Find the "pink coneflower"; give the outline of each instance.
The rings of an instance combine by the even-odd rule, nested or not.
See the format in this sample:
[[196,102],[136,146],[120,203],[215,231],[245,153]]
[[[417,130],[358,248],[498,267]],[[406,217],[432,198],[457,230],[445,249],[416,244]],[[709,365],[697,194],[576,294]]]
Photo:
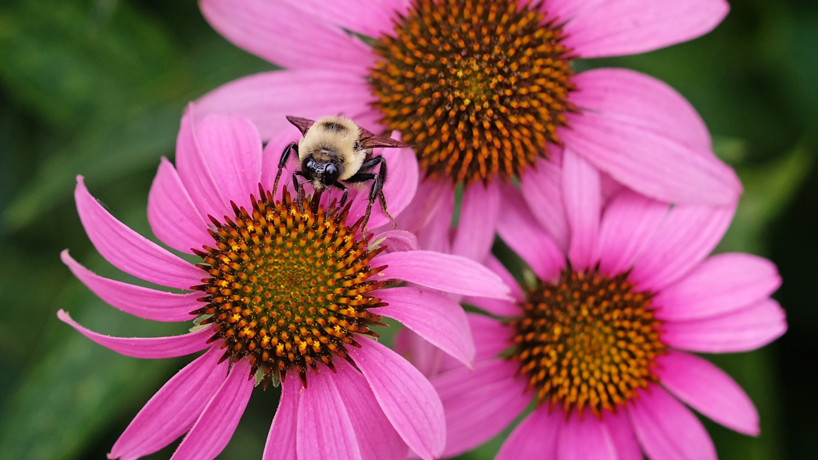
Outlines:
[[[605,201],[601,192],[600,173],[583,158],[565,152],[559,197],[565,204],[564,224],[570,229],[567,248],[562,251],[512,191],[504,194],[498,227],[501,238],[527,262],[537,279],[529,287],[512,289],[516,302],[472,299],[468,301],[503,319],[469,315],[478,354],[472,371],[446,358],[430,363],[436,355],[425,351],[412,334],[400,334],[397,350],[412,353],[411,359],[428,375],[437,374],[431,381],[443,400],[448,432],[446,456],[466,451],[493,437],[511,422],[534,400],[538,406],[509,436],[496,458],[504,460],[535,458],[573,459],[598,458],[640,459],[643,453],[652,459],[715,459],[716,451],[704,427],[683,403],[726,427],[752,436],[759,433],[759,417],[750,399],[729,376],[709,362],[688,352],[725,353],[755,350],[783,334],[787,328],[783,309],[768,296],[781,284],[775,266],[767,260],[750,254],[730,253],[708,256],[730,225],[734,206],[677,205],[672,207],[626,189]],[[515,279],[491,256],[485,264],[513,285]]]
[[[155,452],[187,432],[172,459],[212,459],[225,447],[236,427],[256,383],[282,385],[282,396],[264,451],[264,459],[403,459],[409,447],[427,460],[440,455],[446,437],[441,403],[429,382],[403,358],[374,340],[381,316],[393,317],[468,365],[474,357],[474,346],[462,308],[446,296],[453,293],[505,297],[508,289],[496,274],[464,258],[417,250],[413,236],[400,230],[361,235],[360,228],[365,202],[340,209],[324,202],[294,203],[288,192],[271,192],[281,149],[264,151],[256,127],[241,117],[211,116],[195,124],[192,106],[183,119],[177,143],[176,168],[163,159],[148,197],[148,218],[156,236],[171,248],[201,256],[203,263],[193,265],[150,241],[115,219],[92,197],[79,177],[75,195],[81,221],[93,244],[110,263],[125,272],[152,283],[193,292],[178,294],[105,279],[85,269],[64,252],[61,258],[81,281],[111,305],[139,317],[160,321],[196,321],[190,333],[174,337],[140,338],[109,337],[84,328],[60,310],[59,317],[95,342],[125,355],[143,358],[170,358],[207,350],[177,374],[145,405],[112,448],[109,458],[133,459]],[[403,165],[408,174],[391,176],[384,189],[392,214],[397,214],[411,199],[416,182],[416,162],[411,150],[383,151],[392,166]],[[389,222],[382,213],[372,213],[372,226]],[[404,280],[413,286],[384,288]]]
[[473,237],[490,241],[499,208],[499,185],[515,177],[521,181],[527,202],[547,226],[548,211],[560,204],[541,205],[553,185],[545,165],[552,154],[567,148],[630,188],[652,198],[675,203],[731,204],[742,191],[735,173],[713,155],[706,126],[684,98],[663,83],[645,75],[623,69],[572,70],[575,60],[646,52],[695,38],[715,28],[730,9],[724,0],[537,0],[404,0],[328,2],[313,0],[200,0],[202,13],[214,28],[238,46],[286,69],[234,80],[200,100],[205,112],[240,113],[253,119],[266,139],[292,132],[283,115],[295,113],[311,118],[333,111],[342,112],[372,128],[378,125],[401,132],[402,140],[413,146],[426,179],[417,195],[421,211],[404,216],[402,227],[412,230],[451,218],[446,201],[452,200],[454,185],[466,185],[456,244]]

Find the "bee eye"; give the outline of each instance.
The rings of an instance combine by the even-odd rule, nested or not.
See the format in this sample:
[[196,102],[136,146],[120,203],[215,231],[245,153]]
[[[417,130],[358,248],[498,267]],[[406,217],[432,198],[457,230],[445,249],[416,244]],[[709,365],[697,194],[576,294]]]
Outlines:
[[328,182],[334,182],[338,179],[339,173],[338,168],[333,164],[328,164],[325,169],[324,174],[325,179]]

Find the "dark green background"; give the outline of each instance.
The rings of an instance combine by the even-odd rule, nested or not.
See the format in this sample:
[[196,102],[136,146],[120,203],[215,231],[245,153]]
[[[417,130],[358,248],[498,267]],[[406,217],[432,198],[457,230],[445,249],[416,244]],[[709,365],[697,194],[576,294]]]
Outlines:
[[[159,335],[185,332],[187,325],[154,323],[134,318],[107,306],[81,285],[59,261],[59,251],[69,247],[73,256],[99,274],[129,280],[101,260],[82,231],[72,200],[76,174],[84,174],[90,189],[126,224],[150,236],[145,214],[147,192],[161,156],[173,157],[175,138],[184,104],[218,85],[249,73],[272,69],[271,65],[233,47],[205,24],[194,1],[38,0],[1,0],[0,11],[0,319],[0,460],[102,458],[139,408],[188,359],[151,361],[122,357],[95,344],[56,320],[56,311],[62,307],[90,328],[114,335]],[[738,170],[746,189],[736,219],[720,249],[766,255],[778,264],[785,283],[775,296],[787,311],[791,330],[779,341],[756,352],[711,357],[746,389],[761,412],[762,436],[750,439],[705,421],[722,459],[808,458],[816,449],[818,387],[812,377],[818,363],[818,309],[816,305],[818,186],[814,165],[818,147],[818,4],[813,0],[733,0],[731,14],[713,33],[691,42],[644,55],[578,63],[583,68],[605,65],[631,67],[665,80],[685,95],[702,114],[714,137],[717,153]],[[256,391],[236,435],[220,458],[259,458],[277,399],[277,391]],[[465,458],[490,458],[499,440]],[[170,458],[171,447],[150,458]]]

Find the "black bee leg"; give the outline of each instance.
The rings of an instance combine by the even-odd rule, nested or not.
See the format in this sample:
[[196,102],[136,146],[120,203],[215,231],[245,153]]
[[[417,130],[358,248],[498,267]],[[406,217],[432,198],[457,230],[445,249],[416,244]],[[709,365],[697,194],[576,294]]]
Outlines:
[[[369,219],[372,205],[377,198],[381,207],[385,215],[389,217],[394,228],[397,228],[394,218],[388,213],[386,203],[385,197],[383,193],[383,185],[385,184],[387,176],[387,164],[385,159],[381,156],[377,156],[363,162],[359,172],[345,181],[354,183],[359,182],[364,182],[370,180],[374,180],[369,195],[369,199],[363,225],[364,233],[366,232],[366,224]],[[380,166],[377,175],[367,172],[378,165]]]
[[293,142],[288,144],[282,154],[279,161],[277,174],[275,180],[273,189],[273,193],[277,192],[277,187],[282,173],[285,166],[292,152],[295,151],[296,155],[298,155],[298,147],[297,143]]
[[336,182],[336,183],[332,185],[343,191],[343,194],[338,206],[341,210],[344,206],[348,198],[348,190],[346,186],[339,182]]
[[295,171],[292,176],[293,185],[296,188],[297,194],[296,204],[298,209],[303,212],[303,203],[304,197],[303,184],[299,184],[297,176],[305,177],[301,171]]

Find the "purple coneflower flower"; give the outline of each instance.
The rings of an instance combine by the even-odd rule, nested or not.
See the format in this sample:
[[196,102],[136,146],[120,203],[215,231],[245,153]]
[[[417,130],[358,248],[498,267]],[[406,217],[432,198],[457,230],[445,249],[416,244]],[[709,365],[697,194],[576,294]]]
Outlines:
[[660,81],[634,71],[610,68],[576,72],[572,64],[575,60],[642,53],[689,40],[711,31],[730,9],[725,0],[472,0],[365,0],[334,2],[315,0],[200,0],[201,10],[213,27],[236,45],[286,69],[244,77],[219,88],[200,99],[203,112],[244,114],[259,126],[263,138],[294,137],[283,115],[294,114],[313,118],[331,111],[341,112],[373,128],[377,124],[401,132],[402,140],[413,146],[426,177],[416,201],[423,212],[405,215],[401,227],[414,231],[436,218],[448,222],[454,186],[464,183],[463,209],[455,245],[471,238],[491,240],[499,209],[499,184],[519,178],[528,204],[546,222],[559,203],[543,204],[553,186],[547,159],[565,147],[621,183],[651,198],[674,203],[732,204],[742,191],[736,174],[714,156],[705,125],[683,97]]
[[596,458],[641,459],[643,453],[652,459],[715,459],[716,451],[704,427],[684,404],[730,429],[753,436],[759,433],[759,417],[750,399],[730,377],[708,361],[688,352],[727,353],[755,350],[783,334],[787,327],[783,309],[768,296],[780,286],[780,278],[772,262],[750,254],[728,253],[709,256],[730,224],[735,206],[668,205],[623,188],[609,197],[603,191],[599,171],[579,156],[565,152],[558,198],[566,204],[562,222],[569,230],[567,246],[562,250],[546,230],[539,226],[515,190],[504,190],[498,234],[529,266],[537,278],[529,287],[518,288],[511,274],[491,255],[485,264],[511,284],[515,302],[473,298],[467,301],[503,319],[468,314],[478,353],[472,370],[429,350],[426,342],[402,330],[395,347],[407,356],[431,379],[443,402],[448,432],[445,456],[458,454],[485,442],[511,423],[533,400],[537,406],[506,439],[496,459],[515,460],[531,458],[574,459]]
[[[133,459],[157,451],[187,432],[172,459],[213,459],[228,443],[248,402],[255,382],[282,384],[282,395],[264,451],[264,459],[403,459],[409,447],[426,459],[440,456],[446,438],[441,402],[428,381],[406,360],[374,340],[381,316],[394,318],[470,366],[475,351],[464,311],[446,293],[505,297],[508,289],[497,275],[465,258],[417,250],[413,235],[399,230],[362,235],[360,229],[365,204],[358,200],[341,210],[325,201],[295,203],[288,191],[271,191],[281,150],[264,150],[255,126],[241,117],[211,116],[195,124],[192,105],[183,119],[177,143],[176,168],[163,158],[149,195],[148,216],[153,231],[162,242],[175,249],[202,257],[202,263],[193,265],[133,231],[112,216],[89,193],[80,177],[75,192],[80,219],[94,246],[114,267],[149,282],[190,292],[177,294],[98,277],[63,252],[62,258],[78,278],[105,301],[130,314],[157,321],[196,321],[190,333],[174,337],[138,338],[111,337],[87,330],[61,310],[58,317],[94,341],[125,355],[143,358],[170,358],[207,350],[167,382],[138,414],[113,447],[109,458]],[[390,212],[396,215],[412,199],[417,179],[417,164],[411,150],[383,151],[391,165],[403,169],[384,184]],[[373,227],[389,221],[378,209],[369,221]],[[405,280],[413,286],[385,288]]]

